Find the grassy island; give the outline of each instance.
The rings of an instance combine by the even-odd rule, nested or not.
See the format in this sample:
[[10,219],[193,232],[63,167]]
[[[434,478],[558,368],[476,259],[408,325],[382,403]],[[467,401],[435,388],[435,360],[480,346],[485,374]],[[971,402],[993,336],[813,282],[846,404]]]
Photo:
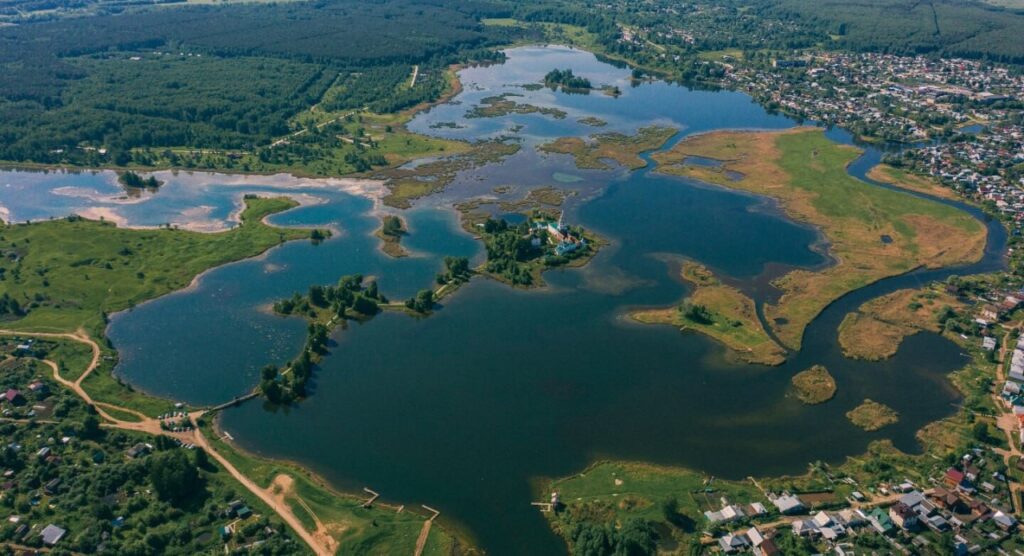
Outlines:
[[889,425],[894,424],[899,421],[899,414],[894,410],[883,404],[868,399],[846,414],[847,418],[856,426],[870,432],[876,431]]
[[833,398],[837,389],[835,380],[824,366],[815,365],[794,375],[791,380],[797,398],[802,402],[809,405],[821,404]]
[[134,171],[127,171],[122,173],[118,177],[118,182],[126,187],[136,189],[156,189],[164,184],[153,176],[148,178],[144,178]]
[[588,169],[610,169],[611,167],[605,160],[611,160],[629,169],[634,170],[645,167],[646,163],[639,155],[659,148],[677,132],[674,128],[650,126],[638,130],[637,134],[631,136],[616,132],[604,133],[591,136],[589,141],[576,137],[563,137],[539,147],[542,151],[561,154],[569,154],[574,156],[578,167]]
[[466,114],[466,118],[493,118],[505,116],[511,114],[540,114],[561,120],[567,117],[567,113],[560,109],[548,107],[540,107],[530,104],[518,103],[511,98],[523,96],[516,93],[505,93],[501,95],[486,97],[480,100],[480,104]]
[[723,284],[708,268],[688,260],[682,265],[681,277],[693,286],[693,291],[679,306],[666,308],[639,310],[630,314],[633,319],[647,324],[667,324],[705,334],[722,343],[739,358],[750,363],[773,365],[781,364],[785,359],[785,350],[772,340],[765,330],[757,316],[754,301],[734,287]]
[[[695,178],[729,188],[740,189],[777,199],[786,215],[821,229],[836,263],[821,271],[795,270],[775,280],[774,285],[784,292],[779,301],[764,308],[778,338],[792,349],[799,349],[806,325],[831,302],[846,293],[886,277],[901,274],[920,267],[934,268],[976,261],[981,257],[986,239],[986,228],[967,213],[946,205],[868,184],[848,175],[845,167],[861,153],[857,148],[830,142],[819,128],[801,128],[779,132],[716,132],[688,138],[667,151],[655,154],[661,172]],[[686,164],[687,157],[698,156],[724,161],[721,168]]]
[[839,328],[839,341],[845,355],[852,358],[870,360],[880,360],[894,355],[905,337],[924,331],[939,333],[943,330],[945,321],[964,308],[965,304],[954,296],[934,288],[918,290],[907,289],[894,292],[868,302],[846,316]]
[[587,116],[577,120],[579,123],[593,127],[603,127],[607,125],[607,121],[597,117],[591,116]]
[[563,69],[565,70],[554,69],[547,73],[544,78],[544,85],[554,90],[560,89],[567,92],[574,92],[587,93],[592,89],[592,85],[589,79],[584,77],[575,75],[572,69]]
[[408,233],[403,220],[400,217],[392,215],[385,215],[382,219],[382,225],[374,234],[382,241],[381,250],[388,255],[397,258],[405,257],[409,255],[408,251],[401,245],[401,239]]

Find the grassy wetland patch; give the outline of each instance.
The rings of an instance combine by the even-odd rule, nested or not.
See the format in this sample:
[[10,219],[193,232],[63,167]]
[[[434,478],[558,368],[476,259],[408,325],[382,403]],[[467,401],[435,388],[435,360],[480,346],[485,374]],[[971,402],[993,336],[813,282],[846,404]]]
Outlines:
[[785,361],[785,350],[771,339],[758,318],[753,300],[734,287],[723,284],[708,268],[688,260],[681,269],[682,278],[693,286],[692,293],[677,306],[665,308],[638,310],[629,315],[636,321],[649,324],[666,324],[676,326],[683,330],[692,330],[707,335],[723,344],[740,359],[751,363],[778,365]]
[[880,360],[894,355],[905,337],[924,331],[938,333],[942,331],[942,317],[949,312],[965,308],[964,303],[947,293],[930,288],[921,290],[907,289],[897,291],[870,301],[845,317],[839,329],[839,342],[845,355],[852,358],[868,360]]
[[576,164],[579,168],[592,169],[612,169],[606,160],[611,160],[631,170],[639,169],[646,166],[646,162],[640,157],[642,153],[658,149],[676,133],[676,129],[660,126],[652,126],[639,129],[635,135],[627,135],[616,132],[603,133],[591,136],[589,141],[576,137],[564,137],[538,147],[544,152],[574,155]]
[[513,93],[505,93],[505,94],[483,98],[477,106],[467,113],[466,118],[493,118],[506,116],[512,114],[540,114],[561,120],[567,117],[567,112],[556,108],[543,107],[517,102],[512,99],[523,95]]
[[883,404],[873,401],[869,399],[865,399],[861,404],[846,414],[847,418],[856,426],[870,432],[876,431],[889,425],[899,422],[899,414],[891,408]]
[[[792,349],[800,348],[804,327],[830,303],[846,293],[886,277],[901,274],[920,267],[934,268],[977,261],[982,255],[987,233],[983,225],[963,211],[929,200],[874,186],[849,176],[845,167],[861,153],[858,149],[829,141],[820,129],[800,128],[781,132],[716,132],[692,137],[654,156],[663,173],[680,175],[777,199],[787,216],[818,227],[828,241],[835,264],[821,271],[795,270],[773,281],[783,294],[776,303],[766,305],[765,312],[778,338]],[[723,161],[721,168],[688,165],[684,162],[693,155]],[[725,174],[727,170],[740,173],[738,179]]]
[[791,380],[796,397],[805,404],[812,405],[823,403],[833,398],[837,389],[835,380],[824,366],[815,365],[794,375]]
[[418,165],[414,168],[393,168],[376,173],[375,176],[386,180],[386,186],[390,192],[383,200],[386,205],[402,209],[409,208],[415,200],[443,190],[454,181],[459,172],[499,161],[518,152],[521,146],[517,143],[494,140],[476,144],[467,152]]

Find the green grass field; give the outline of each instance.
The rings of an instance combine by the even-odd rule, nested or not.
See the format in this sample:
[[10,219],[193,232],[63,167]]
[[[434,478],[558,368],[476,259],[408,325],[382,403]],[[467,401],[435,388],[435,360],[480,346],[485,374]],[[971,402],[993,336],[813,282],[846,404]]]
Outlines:
[[284,198],[247,198],[241,225],[229,231],[211,234],[167,229],[141,230],[119,228],[110,223],[74,218],[0,227],[0,245],[4,258],[0,292],[18,301],[29,312],[21,319],[9,314],[1,325],[6,328],[44,332],[72,332],[82,327],[95,338],[101,338],[105,325],[105,316],[186,286],[202,271],[233,261],[255,256],[282,242],[309,237],[309,230],[276,228],[266,225],[262,218],[298,205],[294,201]]

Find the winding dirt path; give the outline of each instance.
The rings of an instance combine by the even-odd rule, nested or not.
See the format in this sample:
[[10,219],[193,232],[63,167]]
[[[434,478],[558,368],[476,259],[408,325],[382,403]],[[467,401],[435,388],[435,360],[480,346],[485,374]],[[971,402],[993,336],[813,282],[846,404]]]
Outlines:
[[[279,500],[272,491],[274,484],[268,489],[264,489],[242,473],[221,454],[214,449],[200,430],[178,433],[163,430],[160,421],[135,410],[93,400],[82,386],[83,381],[100,365],[101,347],[82,330],[73,333],[50,333],[28,332],[0,329],[0,335],[72,340],[86,345],[92,349],[92,357],[85,371],[74,381],[62,377],[57,363],[47,359],[40,360],[52,369],[54,380],[73,391],[88,404],[94,407],[99,415],[106,421],[105,427],[148,433],[154,435],[166,435],[201,447],[241,484],[270,507],[310,548],[318,556],[331,556],[337,551],[337,542],[327,533],[327,529],[319,520],[313,512],[309,511],[317,525],[317,533],[310,533],[294,513],[282,495]],[[118,419],[103,408],[133,415],[141,419],[137,422]],[[203,416],[207,410],[201,410],[188,414],[194,420]]]
[[198,429],[192,432],[194,443],[205,450],[241,484],[275,511],[313,551],[317,556],[330,556],[334,554],[333,541],[329,544],[317,535],[309,532],[285,501],[283,495],[279,500],[270,489],[264,489],[242,473],[223,456],[211,446],[205,436]]
[[[1002,456],[1005,465],[1009,467],[1013,456],[1024,457],[1023,453],[1017,443],[1017,432],[1020,425],[1016,415],[1011,411],[1004,411],[996,418],[995,423],[1005,434],[1008,442],[1009,450],[995,449],[994,451]],[[1006,379],[1004,367],[1007,358],[1013,351],[1009,348],[1013,328],[1006,331],[1002,339],[998,361],[995,366],[996,386],[992,393],[994,406],[998,409],[1005,407],[999,390]],[[1008,482],[1011,496],[1011,503],[1019,516],[1024,512],[1024,486],[1017,482]]]
[[313,534],[319,541],[333,553],[337,551],[337,541],[330,535],[328,527],[321,521],[319,517],[305,501],[294,492],[294,479],[290,476],[281,472],[274,479],[268,490],[275,499],[287,506],[287,495],[292,494],[294,499],[313,520],[317,530]]

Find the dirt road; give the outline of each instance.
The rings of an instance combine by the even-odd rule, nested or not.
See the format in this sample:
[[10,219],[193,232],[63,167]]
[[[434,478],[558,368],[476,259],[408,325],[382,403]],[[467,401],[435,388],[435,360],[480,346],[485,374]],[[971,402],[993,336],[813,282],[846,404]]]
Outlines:
[[[98,344],[82,331],[74,333],[31,333],[0,329],[0,335],[60,339],[75,341],[88,345],[92,350],[93,355],[87,368],[74,382],[61,376],[57,363],[46,359],[41,361],[52,369],[55,380],[73,391],[87,403],[93,406],[101,417],[106,420],[105,427],[148,433],[154,435],[166,435],[201,447],[223,467],[242,485],[265,503],[319,556],[333,555],[337,549],[336,542],[321,526],[316,535],[308,531],[283,499],[276,498],[270,489],[262,488],[242,473],[229,461],[212,447],[202,432],[197,429],[189,432],[175,433],[163,430],[160,421],[131,409],[94,401],[81,385],[88,375],[98,367],[101,356],[101,350]],[[139,416],[140,421],[126,421],[109,414],[104,408]],[[206,411],[196,411],[189,414],[193,420],[202,416]]]

